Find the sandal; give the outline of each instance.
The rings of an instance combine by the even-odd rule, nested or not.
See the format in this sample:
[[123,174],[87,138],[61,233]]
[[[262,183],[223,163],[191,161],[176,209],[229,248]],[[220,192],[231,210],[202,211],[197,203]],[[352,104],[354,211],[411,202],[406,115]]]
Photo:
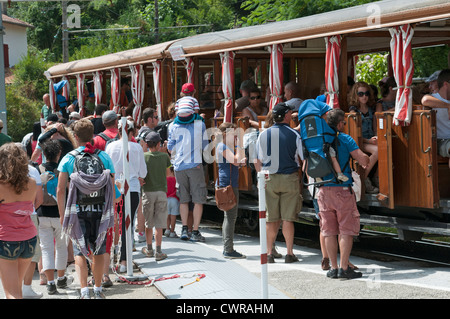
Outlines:
[[104,274],[102,280],[102,287],[111,287],[113,284],[111,280],[107,274]]

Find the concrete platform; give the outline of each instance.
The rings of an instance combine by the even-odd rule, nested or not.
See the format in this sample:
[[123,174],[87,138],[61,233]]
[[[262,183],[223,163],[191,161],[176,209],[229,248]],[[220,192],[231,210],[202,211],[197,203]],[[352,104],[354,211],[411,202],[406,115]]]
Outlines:
[[[206,239],[206,243],[194,243],[174,238],[163,237],[162,251],[169,255],[165,260],[156,262],[154,258],[146,258],[140,251],[144,244],[136,242],[137,251],[133,255],[134,261],[149,278],[167,277],[177,274],[182,277],[156,282],[156,287],[169,299],[261,299],[261,285],[259,277],[261,272],[259,238],[240,235],[235,235],[235,249],[246,255],[247,259],[228,260],[222,257],[222,244],[221,229],[202,227],[201,232]],[[450,269],[445,267],[425,268],[414,262],[401,262],[387,263],[351,256],[352,263],[358,266],[363,275],[361,279],[349,280],[329,279],[320,267],[321,255],[320,250],[298,246],[294,246],[294,252],[301,261],[286,265],[283,259],[276,259],[276,263],[268,265],[269,279],[269,299],[304,298],[358,298],[362,299],[419,298],[450,298]],[[180,290],[180,286],[195,281],[195,274],[205,274],[205,278]],[[277,242],[278,251],[284,255],[287,251],[283,242]],[[176,232],[180,235],[181,225],[177,223]]]

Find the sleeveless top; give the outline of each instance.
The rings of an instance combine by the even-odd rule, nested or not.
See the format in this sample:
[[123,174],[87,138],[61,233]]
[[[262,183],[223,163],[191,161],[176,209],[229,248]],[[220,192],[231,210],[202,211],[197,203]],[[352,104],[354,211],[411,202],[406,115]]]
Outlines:
[[[254,121],[258,121],[258,115],[251,107],[247,107],[244,109],[247,109],[251,114],[253,118],[251,119]],[[266,115],[267,115],[268,111],[266,107],[263,107],[263,110],[261,116]]]
[[365,139],[369,139],[373,137],[375,134],[373,128],[373,124],[374,112],[370,107],[367,113],[362,112],[354,106],[350,106],[349,110],[357,112],[361,114],[362,126],[362,134]]
[[31,218],[31,215],[34,211],[33,201],[17,201],[19,202],[5,203],[0,203],[0,241],[23,241],[28,240],[37,235],[37,229]]

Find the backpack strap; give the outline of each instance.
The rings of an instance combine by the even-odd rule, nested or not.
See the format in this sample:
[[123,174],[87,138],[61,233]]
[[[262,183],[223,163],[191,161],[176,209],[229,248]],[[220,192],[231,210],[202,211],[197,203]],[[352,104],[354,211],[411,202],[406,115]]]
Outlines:
[[100,133],[96,136],[99,136],[105,140],[107,143],[111,138],[108,136],[103,132]]

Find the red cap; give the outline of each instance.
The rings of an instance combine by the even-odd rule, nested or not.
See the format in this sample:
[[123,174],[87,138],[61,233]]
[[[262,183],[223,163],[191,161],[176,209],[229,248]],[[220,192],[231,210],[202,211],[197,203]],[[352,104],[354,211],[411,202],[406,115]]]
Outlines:
[[193,93],[194,91],[194,85],[191,83],[184,83],[182,87],[181,92],[188,94]]

